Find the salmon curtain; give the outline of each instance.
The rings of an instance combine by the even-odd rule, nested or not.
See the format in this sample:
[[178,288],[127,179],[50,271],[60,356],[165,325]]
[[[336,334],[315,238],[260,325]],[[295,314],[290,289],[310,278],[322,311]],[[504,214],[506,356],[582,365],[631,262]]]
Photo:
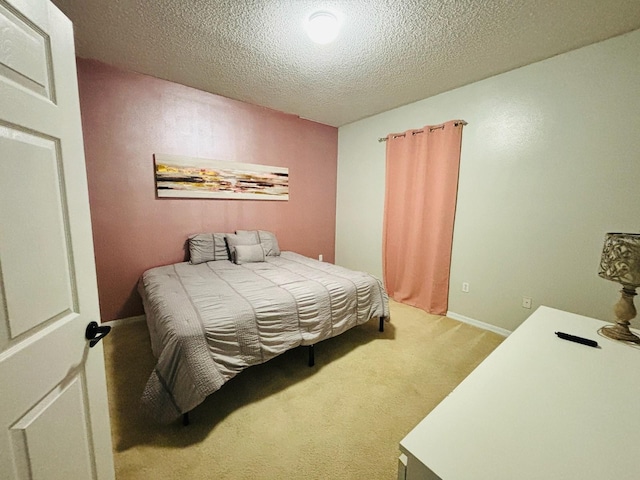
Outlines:
[[446,315],[448,306],[449,277],[463,125],[467,122],[458,120],[435,126],[427,126],[422,129],[408,131],[402,134],[392,134],[387,137],[386,148],[386,176],[383,239],[383,271],[385,287],[391,298],[399,302],[415,306],[433,314]]

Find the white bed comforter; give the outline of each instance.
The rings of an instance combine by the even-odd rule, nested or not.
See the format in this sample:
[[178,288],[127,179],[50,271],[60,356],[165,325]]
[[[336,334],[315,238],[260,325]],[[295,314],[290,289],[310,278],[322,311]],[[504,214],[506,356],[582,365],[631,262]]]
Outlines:
[[148,381],[142,397],[143,406],[159,422],[166,423],[191,410],[243,369],[264,362],[289,349],[302,345],[310,345],[339,334],[374,317],[389,317],[388,297],[380,280],[368,274],[317,261],[292,252],[284,252],[279,257],[267,257],[266,262],[236,265],[229,261],[218,261],[192,265],[186,262],[154,268],[145,272],[140,280],[139,291],[142,296],[153,349],[157,364]]

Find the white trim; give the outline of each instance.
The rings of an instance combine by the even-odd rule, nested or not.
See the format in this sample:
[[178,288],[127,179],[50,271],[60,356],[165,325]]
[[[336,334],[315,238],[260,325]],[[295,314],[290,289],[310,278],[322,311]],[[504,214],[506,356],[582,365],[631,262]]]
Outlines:
[[135,322],[144,321],[145,319],[145,315],[140,315],[138,316],[128,317],[121,319],[117,319],[105,322],[102,322],[103,325],[107,325],[113,327],[115,327]]
[[451,311],[447,311],[446,316],[455,320],[475,326],[482,329],[490,331],[505,337],[508,337],[512,332],[506,329],[468,317]]

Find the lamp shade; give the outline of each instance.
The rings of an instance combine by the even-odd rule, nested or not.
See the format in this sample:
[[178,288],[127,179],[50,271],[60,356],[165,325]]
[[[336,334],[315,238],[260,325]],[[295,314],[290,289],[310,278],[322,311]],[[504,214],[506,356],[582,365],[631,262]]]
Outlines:
[[640,234],[618,233],[606,233],[605,240],[598,273],[601,277],[621,284],[628,287],[635,288],[640,287]]

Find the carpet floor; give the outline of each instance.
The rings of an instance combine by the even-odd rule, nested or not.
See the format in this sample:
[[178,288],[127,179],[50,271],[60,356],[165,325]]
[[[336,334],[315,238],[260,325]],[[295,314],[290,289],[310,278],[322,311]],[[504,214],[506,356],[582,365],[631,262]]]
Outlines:
[[105,340],[105,353],[116,475],[118,480],[231,479],[237,480],[324,479],[396,480],[400,440],[443,399],[502,341],[503,337],[445,317],[430,315],[421,310],[391,301],[391,323],[386,323],[384,334],[377,331],[378,321],[374,320],[315,345],[315,367],[307,368],[307,348],[296,348],[260,365],[249,368],[230,381],[190,413],[191,425],[183,427],[180,422],[166,426],[155,425],[145,420],[140,411],[139,398],[154,364],[145,322],[133,322],[117,326]]

